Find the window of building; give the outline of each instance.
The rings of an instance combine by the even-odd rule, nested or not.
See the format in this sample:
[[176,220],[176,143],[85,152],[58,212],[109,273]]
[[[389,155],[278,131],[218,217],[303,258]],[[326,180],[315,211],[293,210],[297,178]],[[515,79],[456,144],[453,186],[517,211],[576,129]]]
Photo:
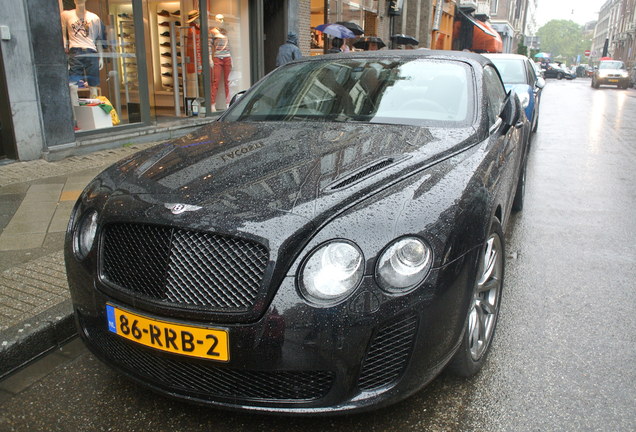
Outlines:
[[490,7],[490,12],[491,16],[497,15],[498,9],[498,0],[491,0]]
[[[59,0],[63,35],[69,66],[69,86],[76,130],[81,132],[148,121],[157,122],[190,116],[197,113],[192,109],[193,104],[204,107],[209,100],[214,111],[226,109],[232,96],[250,85],[250,53],[248,19],[248,0],[207,0],[207,10],[202,13],[198,10],[199,0],[160,1],[156,0]],[[201,37],[202,19],[207,19],[208,34]],[[209,67],[210,85],[204,85],[204,70]],[[209,48],[209,58],[203,59],[201,53],[204,44]]]

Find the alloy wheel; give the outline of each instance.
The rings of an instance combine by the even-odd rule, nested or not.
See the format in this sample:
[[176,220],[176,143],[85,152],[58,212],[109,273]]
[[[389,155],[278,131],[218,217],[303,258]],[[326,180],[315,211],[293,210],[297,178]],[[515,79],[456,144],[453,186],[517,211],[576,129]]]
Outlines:
[[497,318],[501,293],[503,269],[503,250],[501,240],[498,234],[495,232],[490,235],[485,245],[480,270],[480,275],[477,280],[468,321],[468,332],[470,352],[474,361],[478,360],[483,356],[489,345],[492,338]]

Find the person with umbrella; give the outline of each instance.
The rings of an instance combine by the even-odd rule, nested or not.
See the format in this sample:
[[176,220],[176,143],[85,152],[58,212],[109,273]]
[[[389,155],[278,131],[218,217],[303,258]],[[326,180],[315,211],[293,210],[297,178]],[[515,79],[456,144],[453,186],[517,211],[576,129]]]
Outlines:
[[358,39],[353,45],[354,47],[360,49],[367,51],[378,50],[386,46],[382,39],[378,37],[374,36],[368,36]]
[[354,38],[355,36],[354,32],[348,28],[343,25],[339,24],[322,24],[315,27],[315,30],[319,31],[326,35],[332,36],[331,46],[327,53],[340,53],[344,51],[344,39],[349,38]]
[[343,52],[344,40],[340,38],[336,37],[334,37],[331,42],[331,48],[326,52],[329,54],[337,53],[341,53]]

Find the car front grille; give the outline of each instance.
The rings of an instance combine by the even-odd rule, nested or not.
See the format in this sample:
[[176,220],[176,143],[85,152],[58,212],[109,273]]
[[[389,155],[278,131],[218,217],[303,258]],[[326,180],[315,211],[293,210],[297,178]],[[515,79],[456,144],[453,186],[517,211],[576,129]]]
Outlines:
[[397,380],[404,370],[411,353],[417,325],[417,318],[412,314],[397,321],[380,328],[372,342],[361,369],[358,385],[361,390],[372,390],[389,384]]
[[96,326],[92,326],[78,313],[79,321],[87,336],[109,361],[137,377],[180,395],[189,396],[195,395],[205,400],[212,400],[220,398],[230,398],[234,404],[243,401],[291,401],[295,402],[316,400],[326,395],[332,387],[335,374],[329,371],[265,371],[241,370],[209,364],[179,360],[154,354],[152,350],[137,346]]
[[221,312],[240,312],[250,310],[262,289],[262,281],[268,261],[268,250],[260,244],[242,239],[229,237],[206,232],[191,231],[172,227],[127,223],[105,225],[101,252],[102,278],[121,291],[143,298],[161,302],[171,306],[194,306]]

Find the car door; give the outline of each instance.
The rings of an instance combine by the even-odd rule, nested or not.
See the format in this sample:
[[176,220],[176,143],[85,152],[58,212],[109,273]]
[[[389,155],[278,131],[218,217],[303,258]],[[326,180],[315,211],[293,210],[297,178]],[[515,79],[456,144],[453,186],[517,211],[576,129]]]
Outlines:
[[[522,158],[522,131],[515,125],[509,127],[502,121],[500,116],[503,108],[509,98],[517,97],[512,90],[507,94],[497,71],[490,65],[485,65],[484,70],[484,93],[488,103],[488,115],[490,123],[490,139],[497,142],[497,164],[499,169],[498,192],[502,201],[505,205],[505,219],[511,210],[513,194],[516,188],[518,173]],[[522,110],[518,103],[516,109]]]

